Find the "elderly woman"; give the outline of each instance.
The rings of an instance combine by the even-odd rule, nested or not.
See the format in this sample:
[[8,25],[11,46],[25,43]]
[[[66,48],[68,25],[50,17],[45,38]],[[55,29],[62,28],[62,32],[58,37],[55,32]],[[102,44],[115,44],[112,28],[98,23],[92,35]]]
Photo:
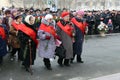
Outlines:
[[21,15],[17,15],[15,18],[15,19],[12,23],[10,29],[10,31],[9,31],[11,35],[11,45],[13,49],[12,50],[10,58],[11,56],[11,60],[14,60],[14,56],[18,50],[18,62],[20,59],[20,43],[17,36],[19,35],[17,35],[18,31],[18,28],[20,27],[16,27],[22,23],[22,16]]
[[65,11],[66,12],[62,12],[61,15],[62,19],[58,22],[57,23],[58,28],[57,26],[57,32],[61,39],[63,47],[66,49],[65,56],[66,54],[65,58],[63,58],[59,57],[58,62],[58,63],[62,68],[63,64],[68,67],[70,66],[70,59],[73,58],[73,49],[74,35],[75,34],[74,27],[70,21],[70,13]]
[[73,53],[73,59],[71,59],[71,62],[72,64],[75,57],[76,56],[77,56],[76,59],[78,63],[83,63],[81,56],[82,55],[82,51],[83,47],[84,37],[87,32],[87,24],[83,17],[85,12],[81,10],[79,11],[77,11],[76,17],[72,18],[71,21],[74,25],[76,33],[75,34],[75,38],[74,36],[75,40],[75,43],[73,45],[73,51],[74,55]]
[[48,70],[52,70],[50,62],[50,58],[54,58],[55,51],[56,47],[55,43],[55,39],[59,38],[58,37],[55,30],[55,24],[53,20],[53,16],[51,14],[47,14],[44,19],[43,18],[41,22],[42,24],[41,23],[40,27],[38,31],[39,40],[40,44],[39,45],[38,52],[39,56],[43,58],[44,64]]
[[29,15],[25,17],[25,21],[24,24],[18,25],[20,26],[19,30],[18,35],[20,42],[21,50],[20,51],[20,55],[21,53],[23,63],[21,64],[27,69],[25,70],[30,72],[31,70],[30,65],[33,65],[34,63],[35,58],[36,60],[36,54],[37,40],[36,41],[37,32],[34,28],[33,23],[34,25],[35,18],[31,15]]

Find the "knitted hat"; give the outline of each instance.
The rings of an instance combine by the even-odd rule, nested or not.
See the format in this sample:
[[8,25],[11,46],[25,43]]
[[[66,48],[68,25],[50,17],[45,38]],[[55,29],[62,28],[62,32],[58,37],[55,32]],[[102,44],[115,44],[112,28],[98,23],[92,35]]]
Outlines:
[[82,16],[86,13],[82,10],[81,10],[77,11],[78,16],[79,15],[83,15]]
[[62,12],[61,16],[62,18],[70,14],[69,12]]
[[14,12],[17,12],[17,9],[12,9],[11,12],[12,15]]

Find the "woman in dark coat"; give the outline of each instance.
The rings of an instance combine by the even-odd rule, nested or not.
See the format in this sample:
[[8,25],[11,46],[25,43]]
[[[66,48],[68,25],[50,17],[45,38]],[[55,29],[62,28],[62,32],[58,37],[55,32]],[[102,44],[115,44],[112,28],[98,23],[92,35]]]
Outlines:
[[2,19],[0,19],[0,65],[3,61],[3,55],[4,57],[7,53],[6,38],[6,35],[4,27],[1,25],[2,21]]
[[31,15],[27,15],[29,16],[26,16],[24,24],[21,24],[20,27],[23,27],[19,29],[18,36],[20,41],[21,51],[20,49],[20,54],[22,57],[22,62],[23,60],[22,64],[26,69],[26,71],[30,71],[31,69],[30,70],[30,65],[33,65],[34,63],[35,58],[36,60],[36,54],[37,40],[36,41],[37,32],[34,28],[33,23],[34,25],[35,18]]
[[73,62],[75,55],[77,55],[77,62],[79,63],[83,63],[81,56],[82,52],[83,44],[85,31],[86,29],[86,25],[87,25],[84,21],[83,23],[84,20],[83,19],[84,11],[78,11],[77,13],[77,17],[76,17],[71,20],[75,26],[75,32],[76,30],[75,39],[75,43],[73,45],[73,50],[74,56],[71,62]]

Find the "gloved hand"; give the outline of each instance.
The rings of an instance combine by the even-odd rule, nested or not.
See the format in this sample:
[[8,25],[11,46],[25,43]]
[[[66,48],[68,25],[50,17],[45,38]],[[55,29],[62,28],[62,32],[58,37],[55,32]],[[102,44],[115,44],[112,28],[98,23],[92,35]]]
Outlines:
[[46,36],[46,39],[49,40],[50,40],[51,37],[50,36]]
[[59,36],[57,34],[56,39],[61,40]]

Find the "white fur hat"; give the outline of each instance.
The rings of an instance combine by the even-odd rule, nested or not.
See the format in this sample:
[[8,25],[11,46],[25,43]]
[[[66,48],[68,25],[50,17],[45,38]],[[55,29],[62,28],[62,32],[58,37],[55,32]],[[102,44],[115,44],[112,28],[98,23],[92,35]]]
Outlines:
[[30,19],[32,16],[35,22],[35,17],[31,15],[27,15],[25,18],[25,22],[29,24],[30,24]]
[[45,16],[45,20],[52,19],[54,17],[50,14],[48,14]]

